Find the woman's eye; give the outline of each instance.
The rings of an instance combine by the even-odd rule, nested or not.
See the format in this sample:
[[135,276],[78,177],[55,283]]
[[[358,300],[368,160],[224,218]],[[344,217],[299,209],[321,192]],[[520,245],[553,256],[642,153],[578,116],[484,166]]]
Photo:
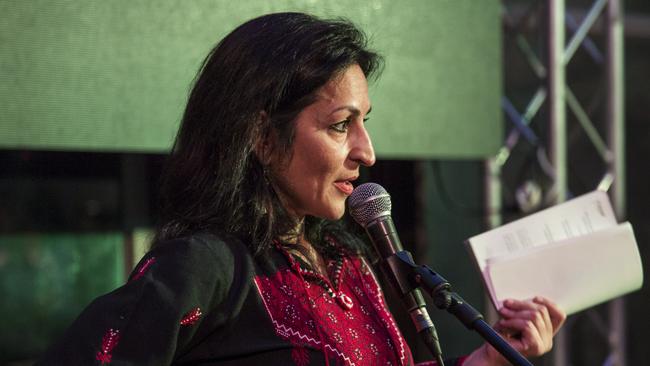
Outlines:
[[330,126],[331,129],[335,131],[340,133],[344,133],[347,132],[348,128],[348,126],[350,123],[351,122],[350,119],[346,119],[346,120],[336,123]]

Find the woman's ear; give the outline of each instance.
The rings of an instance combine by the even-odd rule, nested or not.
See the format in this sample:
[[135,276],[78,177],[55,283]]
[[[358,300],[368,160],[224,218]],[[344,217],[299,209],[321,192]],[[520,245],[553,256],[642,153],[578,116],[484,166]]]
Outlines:
[[270,126],[268,114],[264,111],[260,111],[255,122],[255,139],[253,149],[259,162],[264,166],[268,166],[271,162],[275,144],[274,135]]

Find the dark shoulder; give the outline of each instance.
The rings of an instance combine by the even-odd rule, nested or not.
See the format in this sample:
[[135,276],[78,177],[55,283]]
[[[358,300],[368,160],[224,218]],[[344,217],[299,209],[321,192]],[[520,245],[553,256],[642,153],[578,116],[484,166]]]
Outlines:
[[[126,284],[93,300],[59,340],[43,357],[39,365],[94,365],[100,356],[109,361],[111,356],[121,364],[138,365],[143,364],[168,365],[179,355],[194,347],[216,329],[221,329],[238,316],[249,291],[253,271],[247,250],[240,242],[206,234],[199,234],[160,242],[146,254],[135,268]],[[119,333],[119,342],[107,350],[105,345],[107,334],[111,337]],[[198,314],[190,327],[182,323],[189,315]]]
[[192,235],[166,240],[156,243],[152,248],[140,261],[130,276],[130,282],[142,276],[151,276],[158,279],[165,278],[169,281],[175,283],[198,282],[207,284],[217,282],[218,287],[227,290],[234,277],[251,271],[251,257],[248,248],[240,241],[233,237],[221,236],[205,232],[201,232]]
[[219,235],[207,232],[200,232],[191,235],[165,240],[154,244],[149,255],[156,255],[175,256],[181,259],[187,259],[201,262],[204,261],[228,262],[234,260],[236,256],[247,255],[249,252],[246,246],[234,237]]

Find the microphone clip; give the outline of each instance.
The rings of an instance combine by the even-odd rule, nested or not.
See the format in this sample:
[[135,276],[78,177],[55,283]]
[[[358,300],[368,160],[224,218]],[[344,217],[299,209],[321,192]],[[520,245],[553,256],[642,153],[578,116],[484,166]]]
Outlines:
[[468,303],[463,300],[458,294],[452,291],[452,287],[448,281],[425,265],[416,265],[408,251],[401,250],[386,258],[386,265],[391,268],[394,275],[391,279],[404,294],[417,288],[421,288],[431,296],[436,306],[440,309],[445,310],[453,315],[469,329],[477,332],[508,360],[514,365],[521,366],[532,366],[532,364],[522,356],[485,322],[483,316]]

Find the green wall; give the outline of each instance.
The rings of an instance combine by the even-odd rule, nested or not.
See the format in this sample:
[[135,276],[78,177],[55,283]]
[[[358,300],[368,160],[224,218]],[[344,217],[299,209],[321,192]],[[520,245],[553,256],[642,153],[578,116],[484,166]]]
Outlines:
[[374,47],[386,56],[387,63],[384,75],[371,91],[373,114],[369,127],[379,156],[395,158],[436,157],[480,158],[495,153],[503,138],[499,100],[501,92],[499,1],[446,0],[296,1],[158,0],[88,0],[84,1],[44,0],[0,1],[0,149],[51,149],[58,150],[167,152],[173,139],[192,80],[203,58],[217,41],[241,22],[264,13],[290,10],[305,11],[326,16],[344,16],[363,27],[372,38]]
[[58,337],[90,302],[94,297],[112,290],[124,283],[124,234],[115,232],[108,233],[78,234],[54,233],[11,235],[0,236],[0,340],[0,365],[11,360],[28,359],[40,353]]

